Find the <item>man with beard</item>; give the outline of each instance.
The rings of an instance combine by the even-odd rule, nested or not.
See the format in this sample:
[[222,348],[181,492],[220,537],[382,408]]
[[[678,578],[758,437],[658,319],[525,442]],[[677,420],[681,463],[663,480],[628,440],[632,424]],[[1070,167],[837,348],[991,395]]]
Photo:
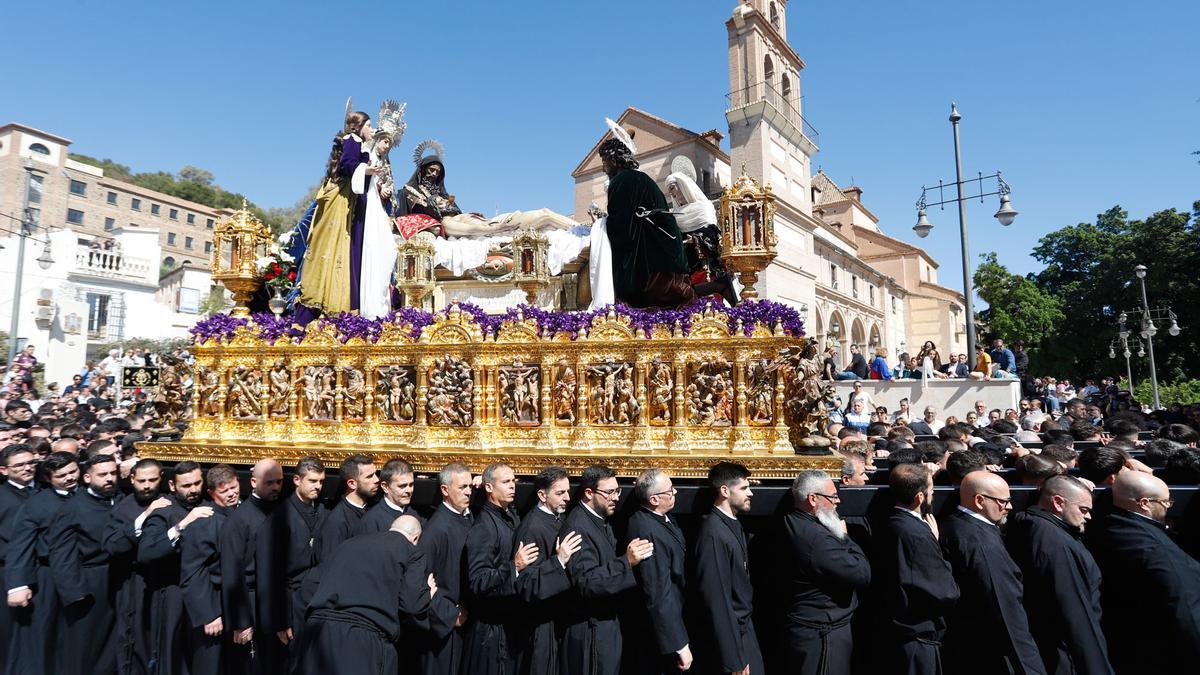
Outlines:
[[517,595],[517,581],[523,571],[537,560],[540,552],[534,543],[515,544],[515,535],[520,519],[512,505],[515,496],[516,480],[511,466],[504,462],[487,466],[482,475],[482,483],[487,499],[468,534],[466,542],[467,579],[471,600],[470,607],[474,620],[468,628],[464,643],[463,671],[475,674],[500,675],[508,671],[509,651],[505,624]]
[[256,543],[255,556],[258,576],[257,593],[258,615],[266,625],[264,639],[274,639],[286,648],[285,662],[276,665],[278,672],[292,672],[296,665],[298,635],[303,629],[304,611],[317,585],[315,537],[321,529],[328,512],[319,500],[325,477],[324,465],[316,457],[305,457],[298,461],[293,473],[294,493],[275,509],[261,528]]
[[151,658],[152,646],[150,642],[146,579],[136,561],[139,541],[144,531],[144,524],[152,513],[169,505],[171,501],[159,496],[163,469],[157,460],[147,458],[136,462],[130,472],[130,493],[118,501],[106,526],[102,542],[112,568],[111,582],[114,586],[115,628],[117,671],[122,674],[144,672]]
[[[259,531],[277,505],[281,494],[283,477],[282,468],[275,459],[262,459],[252,467],[250,479],[251,495],[232,512],[220,529],[218,551],[220,566],[222,621],[226,630],[232,632],[227,661],[230,672],[239,675],[261,675],[272,672],[278,650],[278,641],[267,633],[257,609],[258,570],[255,552]],[[255,635],[255,627],[259,627],[259,635]]]
[[582,538],[573,531],[560,541],[561,516],[566,510],[570,497],[569,477],[565,470],[558,467],[548,467],[535,476],[534,483],[538,504],[521,521],[517,528],[515,539],[519,545],[532,544],[540,551],[556,550],[557,555],[544,557],[529,566],[517,581],[522,603],[510,642],[516,675],[558,675],[558,642],[555,630],[555,618],[564,608],[563,602],[565,592],[571,588],[565,565],[581,546]]
[[1022,573],[1025,591],[1024,603],[1032,636],[1038,647],[1046,672],[1064,675],[1112,675],[1108,652],[1101,626],[1100,571],[1081,539],[1086,523],[1092,518],[1092,492],[1077,478],[1062,475],[1050,477],[1042,484],[1038,503],[1011,517],[1006,532],[1006,546]]
[[709,470],[708,482],[715,496],[712,509],[702,522],[693,552],[693,586],[704,614],[704,627],[707,632],[697,644],[707,645],[697,660],[714,672],[746,674],[764,673],[763,662],[752,620],[753,604],[753,590],[748,569],[748,541],[737,515],[749,512],[753,495],[749,481],[750,473],[743,465],[720,461]]
[[960,502],[957,508],[942,521],[940,542],[943,553],[953,570],[955,581],[960,590],[960,598],[948,615],[948,626],[942,654],[946,672],[970,672],[985,675],[1006,675],[1010,673],[1045,674],[1041,657],[1030,633],[1023,602],[1023,587],[1020,570],[1005,549],[999,527],[1005,523],[1012,508],[1009,487],[1002,477],[987,471],[973,471],[964,478],[960,487]]
[[343,460],[340,466],[340,476],[346,491],[344,498],[330,511],[316,537],[314,545],[317,551],[317,563],[331,559],[338,546],[355,534],[361,526],[369,504],[379,491],[379,478],[372,458],[363,454],[356,454]]
[[1153,475],[1137,471],[1126,471],[1118,474],[1112,488],[1113,512],[1089,526],[1086,541],[1102,573],[1103,628],[1108,640],[1112,664],[1118,674],[1181,672],[1200,661],[1200,563],[1183,551],[1167,533],[1164,521],[1173,502],[1167,484]]
[[57,586],[56,591],[60,602],[59,643],[70,647],[59,651],[57,672],[66,675],[109,675],[116,672],[115,643],[111,638],[114,620],[110,581],[110,554],[102,547],[100,538],[109,520],[117,490],[118,464],[111,455],[99,455],[91,459],[83,468],[84,489],[66,502],[50,531],[49,564]]
[[39,467],[50,489],[41,490],[30,498],[18,511],[12,537],[8,544],[6,556],[5,580],[8,590],[8,605],[12,610],[13,630],[4,673],[56,673],[54,655],[58,610],[54,579],[48,564],[49,550],[48,532],[66,501],[73,496],[80,475],[76,457],[69,452],[52,453]]
[[360,522],[356,535],[388,531],[398,516],[411,515],[424,525],[424,520],[411,505],[415,484],[413,469],[409,463],[401,459],[392,459],[387,462],[379,473],[379,487],[384,496],[374,505],[369,508]]
[[447,193],[444,183],[446,170],[439,154],[420,157],[416,169],[397,200],[400,206],[400,216],[416,214],[423,214],[440,221],[444,218],[461,214],[462,212],[455,202],[453,196]]
[[172,478],[167,481],[170,493],[168,506],[156,510],[146,518],[137,548],[137,563],[146,582],[146,591],[150,594],[151,662],[155,664],[155,672],[165,675],[186,673],[188,657],[191,649],[182,593],[179,586],[181,560],[179,545],[184,532],[196,521],[211,517],[213,510],[211,506],[200,506],[204,496],[204,474],[198,463],[183,460],[175,465]]
[[889,488],[895,507],[878,538],[877,555],[873,557],[872,576],[878,581],[888,625],[891,652],[881,661],[895,666],[896,672],[908,675],[939,675],[942,671],[939,647],[945,628],[945,614],[960,597],[950,565],[943,557],[938,541],[937,523],[932,514],[933,486],[932,475],[925,466],[918,464],[903,464],[890,469]]
[[639,600],[626,615],[630,622],[625,632],[634,642],[625,651],[626,671],[646,674],[675,673],[689,669],[693,658],[683,616],[686,543],[678,524],[669,514],[674,508],[676,491],[669,475],[661,469],[650,469],[643,473],[635,483],[634,496],[640,507],[630,518],[626,535],[631,539],[641,539],[653,543],[655,554],[634,568],[634,575],[640,590]]
[[439,472],[439,487],[442,499],[425,526],[419,544],[429,569],[434,575],[441,596],[450,604],[441,603],[440,608],[431,611],[430,633],[420,648],[421,672],[427,675],[455,675],[459,673],[462,657],[462,628],[468,621],[467,611],[463,605],[466,588],[464,559],[466,539],[473,523],[469,507],[472,488],[472,476],[469,468],[460,463],[450,463]]
[[240,494],[240,486],[236,472],[229,465],[217,464],[206,472],[206,489],[209,501],[204,505],[212,510],[212,517],[196,520],[188,529],[187,536],[179,539],[180,575],[180,587],[187,620],[186,628],[190,650],[188,665],[190,675],[217,675],[221,672],[222,636],[225,631],[222,611],[219,539],[222,526],[237,505]]
[[421,525],[413,516],[401,516],[384,532],[366,534],[343,544],[325,564],[325,573],[313,598],[300,644],[298,671],[301,675],[359,675],[365,673],[397,673],[399,660],[394,645],[406,629],[421,625],[429,615],[431,599],[439,592],[433,576],[427,572],[422,555],[415,545],[421,537]]
[[834,483],[823,470],[802,471],[793,482],[791,489],[795,510],[785,517],[786,544],[784,569],[790,572],[790,599],[785,627],[787,662],[792,671],[804,675],[846,675],[850,673],[853,639],[851,622],[858,603],[858,595],[868,588],[871,577],[870,565],[862,550],[848,535],[846,523],[838,516],[837,507],[840,500]]
[[[4,569],[6,550],[9,542],[14,533],[13,527],[16,522],[16,513],[26,502],[36,489],[33,480],[37,464],[37,458],[28,445],[17,444],[8,446],[4,449],[0,471],[6,479],[0,486],[0,570]],[[0,664],[4,663],[12,628],[12,618],[10,612],[0,607]]]

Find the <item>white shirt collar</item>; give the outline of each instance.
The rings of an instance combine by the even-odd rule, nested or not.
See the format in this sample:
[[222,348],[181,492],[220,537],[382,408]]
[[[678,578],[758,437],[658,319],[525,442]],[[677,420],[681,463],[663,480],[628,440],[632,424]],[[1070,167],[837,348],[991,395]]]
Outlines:
[[356,504],[352,501],[348,499],[344,498],[345,501],[351,506],[359,510],[365,510],[367,504],[360,505]]
[[550,509],[546,506],[544,502],[538,502],[538,508],[547,514],[557,518],[558,514],[555,513]]
[[985,517],[980,514],[969,509],[964,507],[960,503],[956,508],[960,511],[983,522],[995,527],[997,525],[993,523]]
[[30,485],[22,485],[16,482],[11,479],[8,479],[8,483],[18,490],[24,490],[30,487]]
[[403,513],[406,511],[406,508],[398,505],[393,502],[386,496],[383,499],[386,506],[391,509]]
[[901,506],[895,506],[894,508],[915,518],[920,521],[925,522],[921,515],[916,512]]
[[582,506],[590,513],[597,518],[601,519],[603,521],[608,519],[601,516],[594,511],[590,506],[583,502]]
[[456,515],[461,516],[465,516],[469,515],[469,507],[465,508],[462,512],[457,511],[446,502],[443,500],[442,504],[445,508]]
[[54,488],[54,491],[61,496],[67,496],[71,494],[71,491]]

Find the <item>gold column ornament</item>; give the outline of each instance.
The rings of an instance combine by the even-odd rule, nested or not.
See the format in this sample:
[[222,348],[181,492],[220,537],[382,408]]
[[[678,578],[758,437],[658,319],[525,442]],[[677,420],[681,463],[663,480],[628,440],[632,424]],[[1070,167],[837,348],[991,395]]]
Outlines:
[[245,198],[242,207],[214,225],[214,246],[211,261],[212,280],[222,283],[232,294],[236,306],[231,311],[232,316],[243,317],[250,315],[248,304],[253,294],[263,282],[257,267],[257,260],[266,256],[272,238],[270,229],[250,212]]
[[434,271],[435,265],[434,261],[435,253],[432,234],[428,232],[420,232],[398,245],[398,254],[396,268],[397,287],[404,293],[407,306],[420,309],[423,299],[433,290],[435,280]]
[[742,174],[731,187],[725,190],[720,201],[721,241],[721,258],[728,269],[738,274],[743,287],[741,300],[757,299],[759,293],[755,287],[759,275],[777,256],[777,241],[773,221],[776,210],[775,198],[769,185],[764,187],[746,174],[744,164]]
[[549,284],[550,278],[547,261],[549,244],[548,239],[544,234],[530,229],[523,229],[512,241],[514,255],[513,278],[514,284],[526,293],[526,303],[536,304],[538,291]]

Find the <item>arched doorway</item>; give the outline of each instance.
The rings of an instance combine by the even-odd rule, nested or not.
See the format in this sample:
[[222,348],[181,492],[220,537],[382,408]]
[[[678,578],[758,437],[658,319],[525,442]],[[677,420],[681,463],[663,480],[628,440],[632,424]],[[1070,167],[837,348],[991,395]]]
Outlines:
[[838,311],[834,311],[831,315],[829,320],[828,335],[828,341],[832,343],[835,349],[834,359],[839,366],[843,366],[847,363],[848,349],[848,337],[844,320]]

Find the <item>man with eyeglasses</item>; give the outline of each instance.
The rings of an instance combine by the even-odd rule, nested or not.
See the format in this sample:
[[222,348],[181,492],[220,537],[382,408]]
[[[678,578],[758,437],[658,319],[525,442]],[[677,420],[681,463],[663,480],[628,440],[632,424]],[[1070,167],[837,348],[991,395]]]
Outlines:
[[643,539],[653,544],[655,555],[635,568],[634,573],[640,589],[639,601],[629,615],[633,627],[625,634],[635,636],[636,642],[626,650],[627,662],[625,672],[651,674],[679,672],[690,669],[693,660],[689,638],[683,619],[686,545],[684,535],[677,522],[669,515],[676,505],[676,491],[669,475],[661,469],[650,469],[640,476],[635,485],[635,497],[640,507],[630,518],[626,535],[631,539]]
[[1028,621],[1022,601],[1023,587],[1020,571],[1005,548],[999,527],[1005,523],[1012,508],[1010,490],[1004,478],[987,471],[973,471],[965,476],[960,487],[958,507],[942,522],[940,541],[944,556],[951,566],[960,592],[959,600],[947,617],[947,627],[942,654],[945,671],[951,673],[1006,674],[1010,673],[1045,674],[1043,662],[1029,630]]
[[1112,488],[1114,511],[1090,526],[1085,540],[1102,573],[1101,597],[1104,631],[1108,639],[1111,660],[1117,673],[1165,673],[1190,668],[1200,661],[1200,564],[1179,547],[1168,534],[1164,522],[1173,501],[1166,483],[1151,474],[1138,471],[1128,471],[1118,474]]
[[795,510],[784,517],[784,527],[786,533],[783,568],[789,571],[788,589],[789,597],[784,636],[789,672],[805,675],[850,675],[853,644],[851,623],[859,602],[858,596],[868,588],[871,578],[870,565],[861,548],[847,536],[847,526],[836,511],[840,500],[834,483],[824,471],[808,470],[800,473],[793,482],[791,489]]
[[936,435],[945,424],[937,420],[937,409],[933,406],[926,406],[923,411],[923,415],[922,419],[910,422],[908,425],[915,435]]
[[1021,571],[1025,590],[1024,602],[1031,632],[1048,673],[1112,675],[1107,648],[1101,628],[1100,571],[1081,539],[1085,526],[1092,516],[1093,495],[1084,483],[1072,476],[1058,475],[1046,479],[1041,488],[1039,502],[1010,517],[1006,533],[1006,547]]
[[617,541],[609,520],[616,510],[621,494],[614,471],[606,466],[594,465],[585,469],[580,479],[578,505],[566,515],[559,535],[565,538],[573,531],[582,537],[581,548],[569,561],[566,568],[573,589],[561,625],[562,636],[560,662],[562,675],[615,675],[621,671],[622,637],[618,614],[624,592],[637,586],[632,570],[655,552],[653,544],[643,539],[631,540],[622,556],[617,553]]
[[[9,541],[14,534],[13,529],[16,519],[16,513],[36,490],[33,484],[33,480],[38,460],[29,446],[22,444],[8,445],[3,452],[3,465],[0,470],[6,480],[0,486],[0,572],[4,569],[6,551]],[[0,607],[0,664],[2,664],[7,653],[12,624],[12,614],[6,608]]]

